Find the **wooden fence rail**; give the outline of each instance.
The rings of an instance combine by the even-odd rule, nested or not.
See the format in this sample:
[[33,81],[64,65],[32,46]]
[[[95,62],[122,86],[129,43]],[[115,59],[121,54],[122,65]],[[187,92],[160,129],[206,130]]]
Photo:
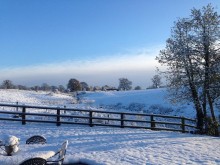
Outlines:
[[196,121],[193,119],[182,117],[162,115],[150,114],[137,113],[117,112],[109,111],[89,110],[68,108],[39,106],[24,105],[12,104],[0,104],[0,120],[11,121],[20,121],[24,126],[27,122],[50,123],[55,123],[58,127],[62,124],[78,124],[89,125],[90,127],[95,126],[108,126],[126,128],[142,128],[146,129],[157,130],[178,131],[183,133],[192,131],[196,128],[195,123]]

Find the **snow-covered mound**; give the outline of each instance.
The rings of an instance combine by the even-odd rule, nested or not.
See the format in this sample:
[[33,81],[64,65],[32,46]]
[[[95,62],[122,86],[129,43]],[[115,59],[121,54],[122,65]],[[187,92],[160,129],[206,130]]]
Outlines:
[[70,95],[65,94],[61,93],[57,93],[38,91],[39,92],[33,91],[19,90],[13,89],[3,90],[5,89],[0,89],[0,102],[3,103],[17,103],[18,101],[18,104],[36,105],[40,105],[57,106],[61,106],[74,103],[76,102],[75,98],[74,98]]

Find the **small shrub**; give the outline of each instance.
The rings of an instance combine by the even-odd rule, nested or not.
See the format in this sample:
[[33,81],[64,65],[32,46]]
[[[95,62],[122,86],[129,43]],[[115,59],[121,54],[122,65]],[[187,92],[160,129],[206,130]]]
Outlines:
[[219,136],[219,134],[218,130],[219,124],[218,123],[213,121],[211,117],[207,117],[205,120],[205,131],[207,135],[215,136]]

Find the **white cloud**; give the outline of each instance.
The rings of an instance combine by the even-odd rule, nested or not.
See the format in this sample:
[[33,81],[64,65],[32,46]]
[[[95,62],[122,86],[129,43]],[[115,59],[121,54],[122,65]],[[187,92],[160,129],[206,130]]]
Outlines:
[[33,66],[29,66],[17,68],[6,68],[0,70],[1,80],[9,79],[16,83],[26,85],[40,85],[44,82],[55,85],[62,84],[66,84],[70,78],[76,78],[80,81],[85,81],[91,85],[111,85],[118,86],[118,78],[122,77],[126,77],[132,81],[134,85],[140,85],[146,87],[150,82],[152,75],[155,74],[155,68],[158,64],[155,59],[155,56],[158,55],[160,49],[156,49],[142,49],[132,53],[128,54],[120,54],[112,56],[98,58],[93,60],[79,61],[70,61],[72,60],[57,63],[45,64]]

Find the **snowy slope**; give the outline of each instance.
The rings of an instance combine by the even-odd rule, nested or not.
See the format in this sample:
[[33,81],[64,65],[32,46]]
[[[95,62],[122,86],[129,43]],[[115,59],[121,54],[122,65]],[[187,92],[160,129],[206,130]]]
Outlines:
[[19,104],[38,105],[39,105],[58,106],[63,105],[61,106],[71,104],[76,102],[75,98],[74,98],[70,95],[65,94],[39,91],[37,92],[33,91],[29,91],[10,89],[6,90],[2,89],[0,89],[0,102],[3,103],[14,103],[18,102]]
[[[4,90],[0,89],[0,103],[11,103],[15,104],[17,101],[19,104],[38,105],[57,106],[61,107],[65,106],[69,108],[94,109],[110,111],[130,111],[142,113],[146,113],[150,114],[152,113],[157,114],[178,116],[182,116],[191,118],[195,118],[196,113],[192,104],[181,104],[183,103],[172,104],[168,101],[167,97],[167,93],[166,89],[151,89],[147,90],[125,91],[114,91],[102,92],[104,91],[96,92],[83,92],[79,93],[78,98],[73,97],[71,94],[57,93],[39,91],[39,92],[32,91],[12,90]],[[220,115],[219,109],[216,109],[216,116]],[[77,103],[77,99],[80,101]]]
[[108,109],[119,111],[134,111],[138,112],[151,113],[168,115],[172,115],[189,117],[194,118],[196,114],[194,109],[192,105],[190,104],[177,104],[173,105],[168,101],[167,97],[167,93],[166,89],[150,89],[148,90],[126,91],[115,91],[101,92],[103,91],[97,92],[87,92],[87,93],[80,96],[81,100],[81,102],[85,105],[92,106],[92,107]]
[[[167,93],[166,89],[151,89],[147,90],[127,91],[114,91],[102,92],[104,91],[96,92],[83,92],[79,93],[78,97],[79,101],[78,104],[75,97],[70,94],[59,93],[45,92],[41,91],[37,92],[33,91],[11,90],[4,90],[0,89],[0,103],[11,103],[15,104],[17,101],[19,104],[38,105],[45,105],[59,107],[65,106],[71,108],[91,109],[95,109],[111,111],[131,111],[143,113],[150,113],[168,115],[183,116],[193,118],[195,118],[196,114],[192,104],[178,104],[172,105],[167,99]],[[220,114],[219,110],[216,111],[216,115]]]
[[[24,151],[26,150],[25,141],[28,137],[38,134],[47,138],[48,143],[47,145],[53,149],[61,144],[65,140],[69,140],[69,145],[67,151],[65,162],[75,162],[79,160],[92,165],[113,165],[117,164],[124,165],[165,165],[190,164],[201,165],[199,164],[216,165],[220,164],[220,138],[170,132],[159,131],[155,131],[140,129],[128,129],[105,127],[72,126],[62,125],[58,127],[52,124],[38,124],[29,123],[23,125],[19,122],[0,121],[0,140],[7,135],[13,135],[20,138],[20,143],[25,148],[20,148]],[[128,111],[133,107],[136,111],[157,112],[165,107],[171,108],[174,111],[166,111],[170,114],[194,116],[191,105],[172,105],[164,99],[166,96],[166,91],[162,89],[155,90],[119,92],[90,92],[79,95],[81,104],[71,104],[76,101],[72,96],[64,94],[57,94],[46,92],[23,91],[13,90],[0,90],[0,102],[18,102],[22,104],[26,104],[58,106],[77,107],[107,110]],[[8,164],[4,155],[3,151],[0,150],[0,165],[17,165],[19,162],[11,162]],[[23,160],[21,155],[20,160]]]

